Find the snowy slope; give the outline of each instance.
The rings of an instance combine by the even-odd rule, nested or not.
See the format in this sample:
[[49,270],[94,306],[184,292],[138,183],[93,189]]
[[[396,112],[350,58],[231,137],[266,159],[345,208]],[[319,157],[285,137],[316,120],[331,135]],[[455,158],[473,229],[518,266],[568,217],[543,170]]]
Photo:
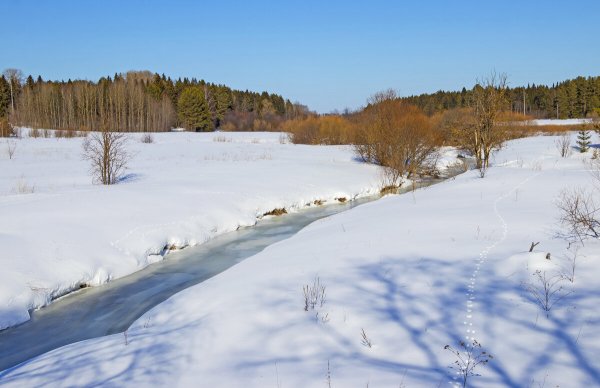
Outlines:
[[[550,274],[568,268],[566,241],[556,237],[559,230],[555,200],[564,187],[593,185],[580,153],[562,160],[554,146],[554,136],[513,140],[498,155],[485,180],[472,171],[430,188],[383,199],[316,222],[292,238],[275,245],[211,279],[178,294],[141,317],[126,333],[82,342],[46,354],[1,375],[0,382],[10,386],[61,386],[86,385],[133,386],[321,387],[446,386],[457,383],[449,367],[455,359],[443,346],[459,347],[459,341],[477,339],[494,358],[487,366],[480,366],[474,371],[483,376],[470,378],[469,386],[540,386],[581,387],[600,386],[600,297],[597,280],[600,276],[600,243],[590,240],[580,250],[574,282],[564,281],[565,288],[574,292],[555,305],[548,318],[523,287],[536,281],[532,274],[538,268]],[[326,287],[326,302],[314,310],[304,311],[302,288],[317,276]],[[533,253],[527,253],[531,241],[540,242]],[[363,343],[362,330],[372,346]]]
[[317,199],[333,201],[337,196],[350,198],[378,191],[378,174],[375,167],[354,161],[350,147],[323,147],[280,144],[280,133],[164,133],[154,135],[154,144],[141,144],[139,134],[132,134],[127,148],[134,154],[126,181],[110,187],[92,185],[87,162],[82,160],[82,139],[27,138],[9,140],[17,146],[13,159],[9,160],[4,139],[0,144],[0,268],[0,329],[27,320],[29,309],[47,304],[51,299],[83,284],[96,285],[130,273],[162,258],[158,256],[166,245],[183,246],[199,244],[218,234],[255,223],[257,218],[275,208],[299,208]]

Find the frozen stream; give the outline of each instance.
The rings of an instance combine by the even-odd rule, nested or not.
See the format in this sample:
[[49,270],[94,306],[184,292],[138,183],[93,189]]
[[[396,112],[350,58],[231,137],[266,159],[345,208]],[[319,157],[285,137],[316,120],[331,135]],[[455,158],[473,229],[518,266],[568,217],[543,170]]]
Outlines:
[[[290,237],[314,221],[374,200],[380,196],[373,196],[347,202],[307,208],[292,214],[260,220],[255,226],[243,228],[217,237],[206,243],[171,254],[164,260],[132,274],[101,286],[84,289],[61,298],[45,308],[32,312],[30,320],[18,326],[0,331],[0,371],[7,369],[49,351],[71,343],[125,331],[132,323],[146,312],[178,292],[215,276],[241,261],[254,255],[274,243]],[[430,185],[441,180],[426,181],[420,185]]]

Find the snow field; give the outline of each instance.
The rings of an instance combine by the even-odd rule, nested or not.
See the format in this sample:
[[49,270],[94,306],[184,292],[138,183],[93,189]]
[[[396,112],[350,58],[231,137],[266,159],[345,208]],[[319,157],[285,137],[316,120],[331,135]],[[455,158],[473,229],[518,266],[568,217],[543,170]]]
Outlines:
[[164,246],[184,247],[199,244],[219,234],[252,224],[265,213],[275,208],[299,209],[316,200],[332,201],[339,197],[353,198],[378,192],[378,169],[355,161],[350,147],[317,147],[282,144],[283,133],[154,133],[154,144],[140,143],[141,134],[131,134],[127,148],[133,155],[124,181],[111,187],[92,185],[87,163],[82,160],[82,139],[28,138],[26,128],[22,139],[11,139],[17,146],[14,158],[9,160],[0,142],[0,244],[3,248],[0,264],[4,270],[0,273],[0,329],[29,319],[28,310],[45,305],[53,299],[82,285],[97,285],[128,274],[162,258]]
[[[552,308],[548,318],[523,287],[534,282],[533,270],[564,271],[568,244],[556,235],[562,229],[557,222],[556,200],[563,188],[594,186],[584,161],[590,154],[560,158],[550,135],[511,141],[495,156],[494,165],[482,180],[474,170],[432,187],[397,196],[390,196],[316,222],[289,239],[275,244],[217,276],[177,294],[141,317],[128,331],[126,343],[123,334],[85,341],[52,351],[0,375],[0,382],[10,386],[35,385],[78,386],[82,385],[135,386],[319,387],[336,386],[455,386],[455,373],[447,368],[456,360],[443,346],[456,346],[459,341],[475,339],[495,358],[486,366],[476,369],[468,384],[475,387],[570,386],[579,387],[600,386],[600,325],[598,279],[600,275],[600,242],[589,240],[580,249],[575,281],[563,283],[573,293]],[[317,276],[326,287],[326,302],[315,310],[303,311],[302,288]],[[360,339],[363,329],[373,346],[365,346]],[[531,254],[527,252],[532,241],[541,242]]]

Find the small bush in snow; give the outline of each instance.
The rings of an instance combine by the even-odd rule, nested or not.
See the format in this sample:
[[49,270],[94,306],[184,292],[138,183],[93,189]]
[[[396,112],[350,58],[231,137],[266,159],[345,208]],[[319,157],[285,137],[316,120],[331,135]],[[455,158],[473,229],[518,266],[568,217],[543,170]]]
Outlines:
[[568,157],[571,153],[571,138],[569,134],[570,133],[565,133],[559,138],[555,141],[556,147],[558,150],[561,157]]
[[565,190],[561,193],[557,204],[560,214],[559,221],[568,229],[567,234],[567,238],[579,240],[581,242],[588,237],[592,237],[596,238],[600,237],[600,222],[598,219],[599,208],[591,194],[582,189],[575,189],[571,190]]
[[15,141],[7,140],[7,153],[9,157],[9,159],[13,159],[16,150],[17,144]]
[[549,318],[549,313],[556,304],[571,293],[563,287],[561,283],[566,279],[558,274],[552,274],[548,275],[546,271],[537,270],[533,275],[536,280],[525,284],[525,288],[532,297],[535,303],[539,305],[546,314]]
[[142,143],[149,144],[154,142],[154,139],[151,133],[145,133],[141,138],[140,140]]
[[320,283],[320,278],[317,275],[311,285],[307,285],[303,286],[304,306],[304,311],[314,310],[316,306],[322,307],[324,305],[326,298],[326,286]]
[[469,377],[474,376],[480,376],[474,370],[480,365],[486,365],[493,357],[492,355],[483,350],[480,343],[473,339],[472,343],[467,344],[463,340],[459,344],[459,349],[455,349],[449,345],[445,345],[444,349],[448,350],[457,357],[456,359],[450,368],[455,370],[462,380],[461,382],[463,387],[466,387]]
[[575,246],[572,251],[569,252],[565,257],[568,263],[567,267],[563,273],[563,277],[568,280],[572,283],[574,283],[575,277],[575,273],[577,265],[577,262],[579,247]]
[[232,142],[232,138],[230,138],[223,136],[216,136],[214,137],[213,138],[213,142]]
[[16,184],[13,190],[14,194],[30,194],[35,192],[35,186],[28,184],[26,180],[22,177]]

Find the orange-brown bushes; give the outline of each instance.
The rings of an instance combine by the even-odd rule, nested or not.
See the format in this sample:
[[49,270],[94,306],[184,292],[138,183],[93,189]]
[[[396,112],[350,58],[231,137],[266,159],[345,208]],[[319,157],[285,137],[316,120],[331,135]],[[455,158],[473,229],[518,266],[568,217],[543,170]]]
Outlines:
[[356,153],[365,161],[380,164],[384,169],[383,178],[385,186],[400,186],[404,177],[409,178],[416,174],[421,174],[432,168],[431,163],[436,147],[441,141],[439,134],[433,127],[430,120],[419,108],[405,103],[397,99],[387,99],[368,106],[358,117],[360,129],[356,132],[355,143]]
[[344,117],[337,115],[330,115],[328,116],[310,116],[303,119],[290,120],[284,123],[283,130],[291,134],[291,139],[293,143],[300,144],[324,144],[328,145],[343,144],[349,144],[353,142],[355,127],[351,121]]

